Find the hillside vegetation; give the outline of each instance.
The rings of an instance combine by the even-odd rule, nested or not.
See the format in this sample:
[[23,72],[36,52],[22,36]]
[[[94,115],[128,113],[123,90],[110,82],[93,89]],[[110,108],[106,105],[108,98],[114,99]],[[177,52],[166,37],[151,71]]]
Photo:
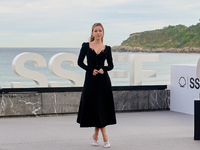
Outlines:
[[162,28],[164,29],[159,29],[151,31],[147,31],[143,32],[130,34],[129,38],[126,40],[122,42],[121,46],[137,47],[150,49],[165,48],[165,49],[170,48],[200,48],[200,23],[198,23],[198,24],[187,27],[183,25],[172,26],[170,25],[167,27]]

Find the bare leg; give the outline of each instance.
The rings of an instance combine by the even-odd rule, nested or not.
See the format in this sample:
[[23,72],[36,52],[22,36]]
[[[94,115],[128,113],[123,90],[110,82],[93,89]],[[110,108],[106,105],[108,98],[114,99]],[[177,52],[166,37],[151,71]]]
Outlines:
[[95,131],[93,136],[94,140],[98,141],[96,140],[98,140],[99,128],[95,127]]
[[97,140],[98,140],[98,138],[99,128],[95,127],[95,131],[93,135],[93,141],[92,145],[94,146],[98,146],[99,144]]
[[101,130],[104,142],[104,146],[105,148],[109,148],[111,146],[109,140],[109,139],[106,133],[106,127],[102,128],[101,129]]
[[101,129],[101,130],[104,142],[107,142],[108,141],[108,137],[106,133],[106,127],[102,128]]

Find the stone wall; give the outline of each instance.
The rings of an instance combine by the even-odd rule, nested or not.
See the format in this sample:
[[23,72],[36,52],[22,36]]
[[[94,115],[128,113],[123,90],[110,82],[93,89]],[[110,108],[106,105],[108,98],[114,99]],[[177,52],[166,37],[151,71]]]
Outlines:
[[[4,93],[0,94],[0,116],[24,116],[29,115],[27,116],[36,115],[34,116],[43,115],[62,114],[73,113],[77,113],[79,105],[81,95],[81,91],[71,91],[67,92],[61,92],[39,93],[35,92],[13,93]],[[117,112],[130,111],[139,111],[158,110],[169,109],[170,105],[170,90],[114,90],[113,93],[114,98],[115,108]]]

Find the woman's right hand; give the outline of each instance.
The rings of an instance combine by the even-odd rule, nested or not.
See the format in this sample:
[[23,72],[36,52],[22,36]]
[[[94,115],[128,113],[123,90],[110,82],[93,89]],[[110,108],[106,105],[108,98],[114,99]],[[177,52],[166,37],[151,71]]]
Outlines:
[[94,69],[93,71],[93,75],[96,76],[98,74],[98,70]]

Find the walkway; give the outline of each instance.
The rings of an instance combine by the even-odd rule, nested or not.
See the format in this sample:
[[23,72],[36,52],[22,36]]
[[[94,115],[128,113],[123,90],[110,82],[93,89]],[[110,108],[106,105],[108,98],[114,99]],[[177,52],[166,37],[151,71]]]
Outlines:
[[[194,133],[194,120],[192,115],[185,114],[168,111],[153,111],[151,112],[139,112],[117,113],[117,118],[118,124],[113,126],[108,126],[107,131],[109,135],[111,144],[111,149],[116,150],[200,150],[200,141],[193,141]],[[76,115],[66,115],[64,116],[42,117],[11,118],[0,118],[0,150],[91,150],[106,150],[103,147],[102,136],[99,137],[100,146],[96,147],[91,146],[91,138],[94,128],[79,128],[79,126],[76,122]]]

